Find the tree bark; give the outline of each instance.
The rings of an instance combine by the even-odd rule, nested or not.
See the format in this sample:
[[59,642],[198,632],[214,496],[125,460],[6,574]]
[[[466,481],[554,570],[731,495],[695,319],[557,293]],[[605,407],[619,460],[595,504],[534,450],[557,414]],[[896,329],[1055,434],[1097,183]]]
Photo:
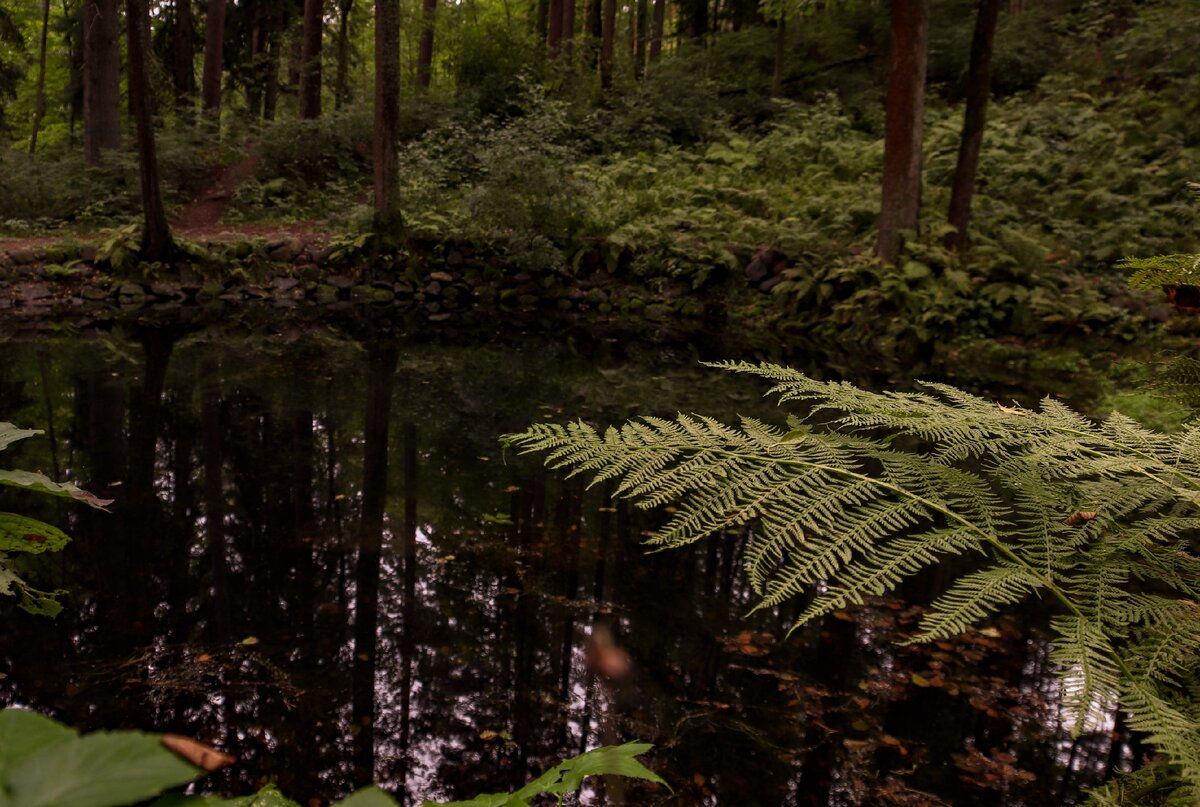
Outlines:
[[219,130],[219,123],[221,107],[221,90],[223,67],[223,47],[225,23],[226,0],[208,0],[206,16],[206,34],[202,86],[202,107],[205,116],[213,128]]
[[652,28],[648,57],[651,64],[656,63],[661,55],[664,25],[665,9],[665,0],[654,0]]
[[774,57],[771,98],[777,98],[782,97],[783,93],[784,62],[786,54],[786,17],[780,17],[776,22]]
[[119,41],[120,31],[117,0],[87,0],[84,9],[84,156],[88,164],[96,164],[103,150],[120,148],[120,52]]
[[603,36],[602,11],[604,0],[588,0],[588,5],[585,11],[586,20],[585,27],[587,37],[588,65],[592,71],[598,68],[600,57],[600,44]]
[[636,6],[637,20],[637,30],[634,51],[634,73],[637,78],[642,78],[645,73],[647,53],[647,41],[649,37],[649,10],[647,0],[637,0]]
[[48,29],[50,9],[50,0],[42,0],[42,22],[40,38],[38,65],[38,72],[35,95],[35,109],[30,138],[29,152],[32,156],[36,153],[37,141],[42,120],[45,113],[45,84]]
[[422,30],[419,45],[417,72],[417,84],[419,88],[424,89],[428,88],[431,82],[436,10],[437,0],[423,0],[422,7]]
[[551,59],[556,59],[558,54],[562,30],[563,4],[562,0],[549,0],[547,42],[548,52]]
[[572,61],[574,57],[574,43],[576,20],[576,0],[562,0],[562,14],[561,35],[563,52],[568,62]]
[[300,77],[300,105],[299,114],[302,119],[315,119],[321,116],[321,59],[323,24],[323,0],[305,0],[304,7],[302,63]]
[[149,17],[145,0],[126,0],[128,68],[128,82],[131,108],[135,119],[140,180],[145,226],[142,245],[142,258],[151,261],[165,261],[170,259],[173,248],[172,240],[162,201],[156,152],[149,81]]
[[268,50],[263,107],[263,119],[267,121],[274,121],[277,111],[280,85],[279,80],[281,41],[282,32],[274,26],[268,36]]
[[394,228],[399,223],[398,180],[396,161],[399,109],[400,69],[399,42],[399,0],[375,0],[375,102],[374,161],[375,227],[378,233]]
[[1002,0],[980,0],[973,37],[967,81],[964,120],[947,222],[956,229],[947,235],[945,243],[948,248],[960,251],[968,247],[968,228],[979,159],[986,122],[987,108],[991,92],[991,69],[994,40]]
[[603,0],[603,7],[602,40],[600,58],[601,91],[607,91],[611,88],[612,82],[616,13],[616,0]]
[[176,109],[191,122],[192,108],[196,88],[195,84],[194,63],[195,56],[193,43],[194,25],[192,10],[192,0],[174,0],[175,20],[173,35],[173,74]]
[[891,33],[887,93],[885,146],[880,219],[876,254],[888,262],[896,261],[901,246],[901,230],[918,230],[921,200],[922,147],[928,28],[928,0],[893,0],[891,15]]
[[341,0],[338,4],[339,10],[339,23],[336,50],[336,59],[337,63],[334,92],[336,109],[341,109],[348,100],[349,41],[349,22],[354,0]]

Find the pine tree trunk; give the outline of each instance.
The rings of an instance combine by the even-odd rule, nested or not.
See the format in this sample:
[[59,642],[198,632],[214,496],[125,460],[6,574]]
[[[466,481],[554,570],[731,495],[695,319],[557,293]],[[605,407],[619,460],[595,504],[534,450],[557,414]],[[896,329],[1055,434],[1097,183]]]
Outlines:
[[612,84],[614,46],[616,18],[616,0],[603,0],[603,18],[602,39],[600,57],[600,74],[602,91],[608,91]]
[[375,111],[374,156],[375,224],[377,232],[387,232],[399,223],[398,180],[396,161],[399,109],[400,72],[399,35],[399,0],[375,0]]
[[340,0],[339,5],[339,24],[337,42],[337,69],[335,81],[335,108],[341,109],[348,100],[349,41],[349,22],[350,14],[353,8],[353,0]]
[[665,8],[665,0],[654,0],[651,38],[648,57],[651,64],[656,63],[661,55],[664,26]]
[[299,114],[302,119],[318,119],[321,113],[321,61],[323,22],[323,0],[305,0],[304,7],[302,63],[300,77],[300,103]]
[[946,247],[961,251],[968,246],[968,229],[976,176],[986,121],[987,108],[991,92],[991,68],[994,39],[1002,0],[980,0],[974,32],[968,73],[964,120],[947,222],[956,229],[946,237]]
[[173,73],[176,107],[181,117],[192,123],[193,108],[195,89],[194,61],[195,57],[193,44],[194,28],[192,9],[192,0],[174,0],[175,22],[173,37]]
[[273,27],[268,37],[268,52],[266,70],[266,81],[264,90],[263,119],[267,121],[274,121],[277,111],[280,85],[279,80],[281,41],[281,31]]
[[598,68],[600,60],[601,43],[603,36],[602,9],[604,0],[588,0],[585,25],[587,33],[588,65],[590,69],[594,70]]
[[437,0],[423,0],[422,7],[422,19],[423,25],[419,47],[417,71],[417,86],[423,89],[430,87],[432,73],[432,64],[435,29]]
[[562,0],[549,0],[548,15],[547,44],[549,56],[552,60],[557,58],[560,43],[562,27]]
[[32,156],[36,153],[37,143],[41,123],[45,113],[45,86],[48,31],[50,8],[50,0],[42,0],[42,22],[40,38],[38,65],[38,72],[35,95],[35,109],[30,138],[29,152]]
[[647,51],[650,24],[648,0],[637,0],[637,31],[634,52],[634,69],[635,77],[640,79],[645,75]]
[[86,0],[84,11],[84,62],[83,73],[84,95],[84,156],[88,164],[94,164],[99,160],[102,150],[120,148],[120,27],[116,0]]
[[771,97],[780,98],[783,94],[784,63],[786,54],[786,21],[785,17],[780,17],[776,22],[774,57],[772,83]]
[[257,6],[254,15],[256,20],[248,38],[249,50],[248,56],[249,74],[245,89],[247,116],[251,120],[258,118],[263,107],[263,93],[265,86],[265,67],[263,55],[266,48],[265,30],[263,26],[262,13],[262,6]]
[[562,22],[561,35],[563,46],[563,51],[569,64],[574,59],[574,43],[576,19],[576,0],[562,0]]
[[916,231],[920,223],[923,119],[927,55],[928,19],[928,0],[893,0],[891,15],[891,33],[887,93],[885,147],[880,220],[876,254],[888,262],[896,261],[901,245],[901,231]]
[[151,261],[170,260],[173,245],[161,197],[149,83],[149,18],[145,0],[126,0],[126,17],[129,92],[136,128],[139,168],[145,225],[142,247],[142,258]]
[[208,0],[206,15],[206,32],[204,62],[202,80],[202,107],[205,118],[213,129],[219,130],[223,66],[223,49],[225,22],[226,0]]

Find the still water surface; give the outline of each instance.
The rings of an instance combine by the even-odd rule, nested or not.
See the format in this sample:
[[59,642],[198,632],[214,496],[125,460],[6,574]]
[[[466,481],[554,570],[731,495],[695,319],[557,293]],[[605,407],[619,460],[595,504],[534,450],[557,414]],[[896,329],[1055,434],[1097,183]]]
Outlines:
[[[3,492],[0,503],[68,525],[75,543],[32,571],[40,582],[71,591],[63,613],[53,622],[7,608],[0,643],[0,702],[30,706],[85,729],[133,727],[192,735],[239,756],[239,764],[206,780],[209,788],[240,795],[271,780],[302,804],[324,802],[376,780],[408,803],[509,789],[561,758],[599,745],[637,738],[657,744],[648,760],[675,792],[599,783],[584,801],[617,804],[1063,804],[1139,752],[1119,730],[1069,739],[1054,707],[1056,688],[1037,629],[1010,615],[992,629],[933,646],[900,649],[894,644],[919,613],[900,600],[833,617],[783,638],[800,605],[746,616],[754,598],[738,572],[741,536],[719,536],[685,551],[646,555],[638,543],[662,514],[642,513],[503,451],[497,437],[539,419],[579,417],[606,424],[640,413],[784,416],[758,399],[761,390],[697,366],[698,360],[741,356],[727,345],[648,343],[584,334],[356,338],[318,327],[272,337],[234,329],[141,327],[0,342],[0,416],[49,433],[6,452],[5,466],[39,468],[117,500],[110,515]],[[597,657],[629,661],[627,675],[612,680],[594,671]],[[904,592],[921,602],[946,581],[929,574]]]

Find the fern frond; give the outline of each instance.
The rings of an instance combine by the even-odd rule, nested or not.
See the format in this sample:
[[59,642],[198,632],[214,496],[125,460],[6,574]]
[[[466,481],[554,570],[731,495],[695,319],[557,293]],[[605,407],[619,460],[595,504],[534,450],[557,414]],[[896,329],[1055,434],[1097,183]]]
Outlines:
[[1128,283],[1134,289],[1153,290],[1166,285],[1194,285],[1200,278],[1200,256],[1189,254],[1178,254],[1139,258],[1126,258],[1119,263],[1118,268],[1131,272]]

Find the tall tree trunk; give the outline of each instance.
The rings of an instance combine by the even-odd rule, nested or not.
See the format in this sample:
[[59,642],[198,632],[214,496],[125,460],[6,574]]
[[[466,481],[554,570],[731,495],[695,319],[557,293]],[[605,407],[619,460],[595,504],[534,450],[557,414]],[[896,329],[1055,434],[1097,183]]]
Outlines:
[[417,86],[424,89],[429,88],[431,81],[434,38],[437,0],[423,0],[422,7],[422,30],[419,45],[417,72]]
[[603,35],[602,10],[604,0],[588,0],[588,5],[585,13],[586,15],[585,29],[587,33],[588,65],[589,69],[594,70],[598,67],[600,58],[600,44]]
[[576,20],[576,0],[562,0],[562,23],[561,30],[562,48],[568,63],[574,59],[574,44]]
[[130,103],[136,126],[137,146],[145,226],[142,245],[142,257],[150,261],[169,260],[173,249],[171,236],[162,201],[155,143],[149,81],[149,17],[145,0],[126,0],[128,59],[128,80]]
[[927,57],[928,17],[928,0],[893,0],[891,12],[891,32],[886,109],[886,127],[880,222],[876,254],[888,262],[896,261],[901,245],[901,230],[917,231],[920,223],[923,119]]
[[707,0],[682,0],[680,10],[683,18],[681,27],[691,39],[702,42],[707,35],[709,22],[709,12]]
[[964,250],[968,243],[968,229],[976,175],[986,122],[987,108],[991,92],[991,68],[995,33],[1002,0],[980,0],[972,43],[967,82],[964,120],[947,221],[956,229],[946,236],[946,247],[956,250]]
[[315,119],[321,116],[321,59],[323,24],[323,0],[305,0],[304,7],[302,64],[300,78],[300,103],[299,114],[302,119]]
[[603,22],[602,41],[600,59],[600,65],[601,87],[603,91],[609,90],[612,84],[613,62],[616,16],[616,0],[603,0]]
[[117,0],[86,0],[84,8],[84,67],[83,71],[84,97],[84,158],[90,165],[97,162],[103,150],[120,148],[120,51],[119,42],[120,30]]
[[268,37],[268,54],[267,58],[263,108],[263,119],[270,122],[275,119],[278,103],[280,85],[279,78],[281,55],[281,31],[273,26]]
[[771,97],[776,98],[782,97],[783,91],[784,62],[786,54],[786,17],[780,17],[776,22],[774,57]]
[[648,38],[649,38],[649,9],[647,0],[637,0],[636,6],[637,22],[637,30],[634,51],[634,73],[637,78],[642,78],[645,74]]
[[375,0],[375,101],[374,160],[375,228],[380,232],[390,229],[399,223],[398,187],[399,181],[396,168],[396,155],[398,144],[399,94],[400,84],[399,29],[399,0]]
[[654,0],[652,30],[648,56],[651,64],[656,63],[661,55],[664,26],[665,8],[666,4],[665,0]]
[[349,24],[350,14],[353,8],[353,0],[340,0],[338,4],[339,12],[339,23],[336,50],[337,64],[335,82],[335,108],[341,109],[348,100],[349,41]]
[[562,28],[562,0],[550,0],[548,11],[548,22],[547,43],[549,56],[552,60],[557,58],[560,43]]
[[182,117],[191,123],[195,90],[194,62],[195,58],[193,42],[194,28],[192,9],[192,0],[174,0],[175,20],[173,35],[173,76],[176,107]]
[[223,65],[223,47],[225,23],[226,0],[208,0],[206,16],[206,35],[202,85],[202,105],[204,114],[213,128],[219,130]]
[[267,46],[266,33],[261,6],[256,6],[254,10],[255,23],[251,30],[248,40],[249,48],[249,77],[245,89],[247,116],[252,121],[259,117],[263,108],[264,73],[265,63],[264,52]]
[[42,120],[45,113],[45,82],[48,29],[50,9],[50,0],[42,0],[42,22],[40,38],[38,65],[38,72],[35,95],[35,109],[30,138],[29,152],[32,156],[36,153],[37,141]]

